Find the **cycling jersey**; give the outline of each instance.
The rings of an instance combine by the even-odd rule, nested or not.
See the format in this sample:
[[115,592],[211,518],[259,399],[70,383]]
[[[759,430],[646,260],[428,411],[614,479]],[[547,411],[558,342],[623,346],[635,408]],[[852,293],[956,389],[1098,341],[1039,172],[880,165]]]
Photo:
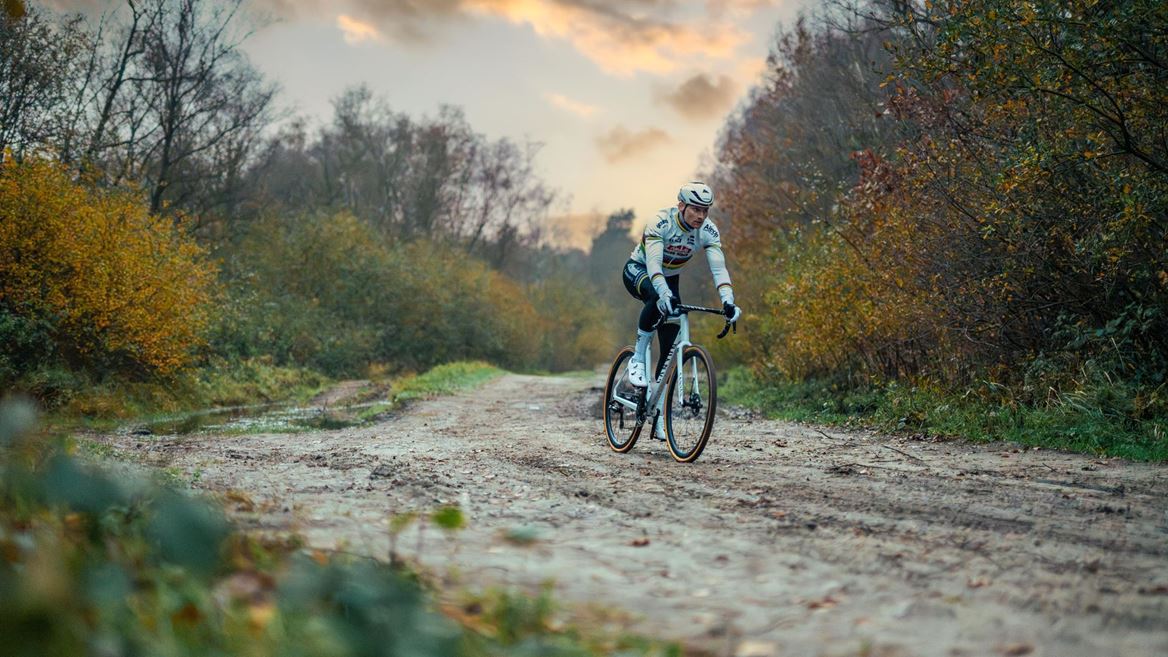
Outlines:
[[[718,230],[714,223],[707,218],[698,229],[691,229],[682,222],[680,214],[676,206],[661,210],[645,229],[641,241],[633,251],[630,257],[632,261],[645,267],[645,275],[660,295],[668,288],[665,278],[677,276],[699,247],[704,249],[709,267],[720,296],[724,302],[734,302],[730,277],[726,267]],[[641,280],[636,280],[634,287],[639,286]]]

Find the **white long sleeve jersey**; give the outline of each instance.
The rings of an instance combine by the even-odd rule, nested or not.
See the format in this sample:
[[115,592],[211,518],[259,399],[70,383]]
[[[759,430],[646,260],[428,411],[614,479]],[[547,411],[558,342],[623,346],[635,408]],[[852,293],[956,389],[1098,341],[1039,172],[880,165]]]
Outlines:
[[690,260],[698,248],[704,248],[708,265],[722,301],[733,303],[733,292],[730,276],[726,266],[718,229],[708,218],[699,229],[690,229],[682,223],[679,211],[675,206],[661,210],[645,229],[641,241],[631,254],[631,260],[643,265],[651,282],[660,295],[668,288],[664,277],[677,275]]

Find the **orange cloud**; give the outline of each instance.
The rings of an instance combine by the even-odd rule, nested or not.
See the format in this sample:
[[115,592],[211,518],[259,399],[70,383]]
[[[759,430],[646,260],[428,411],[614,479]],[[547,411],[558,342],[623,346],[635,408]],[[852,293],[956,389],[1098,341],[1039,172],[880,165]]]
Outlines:
[[544,96],[547,101],[554,106],[585,118],[591,117],[600,108],[570,98],[561,94],[555,93],[548,93]]
[[579,3],[568,0],[466,0],[466,6],[470,11],[489,16],[501,17],[514,23],[529,25],[541,37],[565,39],[607,73],[626,76],[642,71],[661,74],[675,70],[679,62],[697,56],[719,59],[729,58],[748,38],[745,32],[729,24],[693,26],[668,22],[643,15],[627,13],[627,3]]
[[711,16],[720,17],[727,15],[734,17],[746,17],[758,10],[778,4],[777,0],[707,0],[705,4],[708,12]]
[[[344,9],[352,22],[364,26],[376,26],[374,31],[408,43],[424,42],[433,39],[443,26],[453,22],[477,19],[495,19],[528,26],[540,37],[565,41],[607,73],[619,76],[629,76],[639,72],[662,74],[674,71],[682,64],[692,65],[693,59],[726,60],[733,58],[738,48],[750,39],[748,32],[735,25],[730,14],[707,7],[703,15],[687,21],[673,20],[666,14],[677,9],[677,2],[657,0],[342,0],[333,4],[320,0],[255,0],[256,4],[280,16],[291,16],[324,12],[330,6]],[[345,31],[346,39],[367,40],[368,31]],[[755,0],[735,0],[749,3]]]
[[763,56],[758,57],[744,58],[739,60],[735,68],[735,72],[740,81],[749,85],[754,84],[758,84],[769,69],[767,57]]
[[342,31],[344,40],[351,45],[356,45],[366,41],[378,41],[382,39],[380,31],[372,24],[355,19],[344,14],[337,16],[336,23],[338,28]]
[[663,130],[656,128],[649,128],[636,132],[631,132],[622,126],[618,126],[596,139],[596,144],[599,150],[609,163],[615,163],[639,156],[671,141],[670,136]]

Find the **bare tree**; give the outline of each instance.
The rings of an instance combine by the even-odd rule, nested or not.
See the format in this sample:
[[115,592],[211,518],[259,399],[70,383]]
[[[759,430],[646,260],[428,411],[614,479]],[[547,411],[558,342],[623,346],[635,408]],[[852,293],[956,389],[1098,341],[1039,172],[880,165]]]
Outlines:
[[460,229],[466,236],[467,252],[476,253],[484,240],[497,242],[492,249],[497,266],[502,266],[513,244],[524,244],[532,241],[524,237],[537,237],[532,233],[541,222],[555,198],[555,194],[545,186],[535,173],[534,161],[540,147],[537,143],[526,143],[521,147],[505,138],[483,148],[475,169],[473,209],[463,220]]
[[112,53],[107,55],[101,50],[106,41],[104,37],[111,15],[103,16],[95,36],[87,79],[82,83],[78,98],[85,98],[85,93],[91,86],[96,87],[88,99],[88,104],[92,110],[93,123],[83,157],[84,162],[93,162],[104,149],[119,145],[107,143],[107,134],[119,132],[109,126],[115,119],[115,110],[133,63],[144,51],[142,35],[147,17],[143,8],[133,0],[126,0],[129,16],[124,24],[113,27]]
[[0,160],[9,150],[18,159],[31,149],[47,146],[56,140],[60,129],[59,112],[66,102],[68,83],[75,75],[85,47],[85,40],[79,28],[79,19],[70,19],[56,25],[37,10],[19,11],[12,9],[0,14]]
[[377,228],[388,242],[424,239],[455,244],[476,255],[499,263],[508,259],[519,246],[531,244],[554,196],[536,175],[534,161],[539,145],[529,143],[520,145],[506,139],[493,142],[473,131],[460,109],[443,106],[436,117],[416,120],[394,111],[363,85],[347,89],[334,100],[334,117],[308,146],[303,128],[283,134],[263,167],[273,174],[262,184],[273,203],[292,198],[321,207],[343,208]]
[[250,65],[239,46],[250,33],[237,30],[241,0],[150,0],[150,18],[143,36],[144,49],[139,77],[132,78],[137,95],[144,101],[151,126],[150,141],[142,154],[149,163],[146,176],[149,185],[151,210],[158,213],[166,200],[182,205],[205,188],[206,179],[221,175],[206,165],[216,162],[216,155],[240,163],[240,148],[252,144],[258,130],[270,120],[276,90]]

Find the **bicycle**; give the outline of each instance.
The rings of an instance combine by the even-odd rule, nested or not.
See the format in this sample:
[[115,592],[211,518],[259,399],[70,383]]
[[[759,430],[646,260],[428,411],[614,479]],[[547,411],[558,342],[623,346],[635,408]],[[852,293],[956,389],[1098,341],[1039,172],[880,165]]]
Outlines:
[[[658,407],[664,393],[664,425],[669,452],[677,462],[692,463],[700,456],[710,438],[716,410],[716,378],[712,359],[705,348],[690,342],[688,312],[703,312],[722,315],[721,309],[679,304],[669,320],[676,319],[681,327],[659,376],[646,388],[633,386],[628,379],[628,365],[635,353],[633,347],[625,346],[617,355],[608,374],[602,402],[605,428],[609,446],[618,453],[628,453],[636,443],[645,424],[655,422],[660,411]],[[736,322],[727,321],[717,338],[721,339],[733,328],[736,334]],[[651,372],[649,365],[652,361],[651,348],[646,351],[646,372]],[[683,376],[675,376],[679,352]],[[626,427],[626,415],[631,425]],[[668,319],[663,317],[658,326]]]

